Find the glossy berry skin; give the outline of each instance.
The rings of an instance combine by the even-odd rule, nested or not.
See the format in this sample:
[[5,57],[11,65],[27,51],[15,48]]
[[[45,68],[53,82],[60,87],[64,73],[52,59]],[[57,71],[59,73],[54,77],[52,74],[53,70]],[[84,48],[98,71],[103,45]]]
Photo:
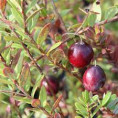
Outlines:
[[69,62],[75,67],[81,68],[87,66],[90,62],[93,57],[94,53],[92,47],[88,44],[85,42],[80,42],[73,44],[69,49],[68,54]]
[[[53,94],[56,94],[59,91],[59,83],[57,82],[56,78],[52,76],[49,76],[47,79],[47,80],[45,78],[42,80],[42,82],[41,82],[41,86],[44,86],[46,89],[48,95],[50,95],[50,96],[52,95],[52,92],[53,92]],[[47,83],[47,81],[49,82]],[[53,91],[51,92],[51,91]],[[49,84],[49,85],[48,85]]]
[[97,66],[92,66],[86,70],[83,76],[83,84],[86,90],[91,91],[96,91],[100,89],[102,86],[103,88],[104,83],[105,85],[106,76],[103,70],[100,66],[96,65]]

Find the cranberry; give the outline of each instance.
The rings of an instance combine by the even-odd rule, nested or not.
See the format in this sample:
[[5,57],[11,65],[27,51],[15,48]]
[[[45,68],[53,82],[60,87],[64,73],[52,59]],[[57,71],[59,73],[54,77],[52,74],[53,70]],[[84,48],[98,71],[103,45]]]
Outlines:
[[106,76],[103,70],[100,66],[96,65],[97,66],[92,66],[88,68],[85,72],[83,76],[83,84],[85,88],[86,89],[90,91],[95,91],[99,90],[99,88],[103,87],[104,83],[105,85]]
[[[41,83],[41,86],[44,86],[46,89],[48,95],[52,95],[52,91],[54,95],[55,94],[58,92],[59,88],[59,84],[56,78],[52,76],[49,76],[47,79],[47,80],[44,78]],[[48,82],[48,83],[47,84],[47,82]]]
[[79,68],[84,67],[90,63],[91,59],[92,59],[94,54],[93,50],[91,46],[85,42],[79,42],[74,44],[69,48],[68,55],[68,56],[70,63],[74,66]]

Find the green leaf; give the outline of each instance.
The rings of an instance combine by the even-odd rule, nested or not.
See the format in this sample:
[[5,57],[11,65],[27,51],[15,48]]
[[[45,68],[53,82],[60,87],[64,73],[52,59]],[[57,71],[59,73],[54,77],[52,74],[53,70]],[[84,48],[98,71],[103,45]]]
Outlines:
[[107,106],[109,109],[113,109],[113,108],[118,102],[118,98],[116,98],[116,99],[110,102]]
[[20,55],[20,57],[16,66],[15,65],[15,69],[16,75],[17,73],[19,77],[21,71],[23,62],[24,56],[24,51],[22,51]]
[[109,100],[111,96],[111,92],[107,92],[105,96],[103,98],[102,102],[102,106],[105,106]]
[[94,111],[92,115],[92,118],[93,118],[100,109],[101,107],[101,105],[98,105]]
[[7,77],[7,79],[2,76],[0,76],[0,83],[6,84],[9,85],[7,84],[14,85],[12,81],[11,83],[10,79],[9,81]]
[[60,13],[62,17],[68,14],[71,10],[72,9],[64,9],[66,10],[62,10]]
[[26,33],[21,30],[17,30],[15,31],[25,39],[30,39],[30,37],[29,36],[25,34]]
[[34,86],[33,87],[32,91],[31,96],[34,97],[34,95],[37,89],[40,85],[41,81],[44,77],[44,75],[39,75],[36,81]]
[[26,14],[30,12],[31,10],[36,4],[38,0],[33,0],[28,6],[25,12],[26,12]]
[[102,15],[101,8],[100,4],[97,4],[96,1],[95,1],[92,7],[92,11],[95,12],[96,12],[96,21],[94,22],[98,22],[101,21]]
[[48,111],[50,114],[51,110],[52,107],[51,106],[47,104],[45,107],[46,111]]
[[46,105],[47,99],[47,95],[46,90],[44,86],[41,87],[40,95],[39,100],[40,98],[41,104],[43,107]]
[[99,99],[98,95],[94,95],[91,99],[91,102],[95,102]]
[[37,39],[37,44],[40,44],[45,41],[49,32],[50,28],[50,23],[48,24],[46,24],[41,30]]
[[18,42],[22,41],[18,38],[13,36],[4,36],[4,39],[7,41],[11,41]]
[[45,4],[40,4],[40,7],[43,8],[40,12],[41,16],[42,16],[46,17],[47,15],[47,10],[44,5]]
[[12,2],[16,7],[17,8],[20,10],[21,13],[22,9],[20,5],[17,1],[18,0],[10,0],[10,2]]
[[49,55],[51,51],[58,47],[61,43],[62,42],[58,42],[54,44],[47,53],[47,55]]
[[22,72],[20,76],[20,86],[21,86],[27,91],[29,91],[31,84],[31,77],[30,68],[28,64],[29,63],[25,63],[24,68],[23,66]]
[[0,54],[4,48],[6,44],[6,42],[2,36],[0,36]]
[[81,115],[86,116],[88,115],[88,113],[85,107],[77,102],[75,104],[76,110],[80,112]]
[[90,13],[89,13],[84,20],[82,24],[82,27],[90,26],[94,26],[94,25],[96,21],[96,17],[97,19],[96,14]]
[[96,14],[90,14],[88,20],[88,22],[89,26],[93,27],[95,23],[96,19]]
[[82,91],[82,96],[85,102],[87,103],[89,100],[89,93],[86,89],[83,93]]
[[24,42],[28,47],[35,48],[35,50],[37,50],[38,52],[38,50],[35,44],[33,42],[32,44],[30,40],[24,40]]
[[[38,12],[32,19],[28,21],[28,30],[30,31],[34,30],[33,29],[36,25],[38,21],[39,17],[40,14]],[[35,38],[35,35],[34,36]]]
[[82,26],[84,29],[87,25],[88,27],[89,17],[89,13],[84,20],[82,24]]
[[11,47],[14,48],[19,49],[23,49],[22,45],[15,43],[13,43]]
[[117,98],[116,94],[112,94],[108,102],[107,102],[106,106],[111,102]]
[[13,96],[15,100],[20,101],[24,103],[32,104],[31,103],[32,101],[33,100],[26,97],[14,96]]
[[14,3],[9,0],[7,0],[8,3],[11,7],[12,14],[13,14],[16,20],[20,25],[21,26],[23,27],[23,17],[21,13],[17,8]]
[[113,18],[118,12],[118,7],[116,6],[112,6],[114,7],[108,8],[105,12],[105,19],[107,20]]
[[79,103],[83,105],[85,108],[87,105],[81,97],[79,97]]
[[75,29],[79,28],[81,25],[81,23],[79,23],[69,26],[68,30]]
[[9,65],[11,61],[11,53],[10,48],[6,57],[6,64]]
[[37,10],[32,13],[26,20],[26,22],[30,21],[37,13],[40,13],[38,12],[42,9],[41,8]]

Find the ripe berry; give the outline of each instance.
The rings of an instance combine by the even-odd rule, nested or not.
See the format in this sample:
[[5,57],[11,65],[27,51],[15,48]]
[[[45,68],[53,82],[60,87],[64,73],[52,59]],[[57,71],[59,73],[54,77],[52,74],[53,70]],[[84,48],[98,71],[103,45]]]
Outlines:
[[105,85],[106,76],[103,70],[100,66],[96,65],[97,66],[92,66],[86,70],[83,76],[83,84],[85,88],[86,89],[90,91],[96,91],[100,88],[103,87],[104,83]]
[[[55,77],[51,76],[50,75],[47,79],[47,80],[44,78],[41,83],[41,86],[44,86],[46,89],[48,95],[52,95],[52,91],[54,95],[55,94],[58,92],[59,88],[59,84],[56,79]],[[48,80],[48,84],[47,82]]]
[[91,46],[85,42],[79,42],[74,44],[69,48],[68,55],[68,56],[70,63],[74,66],[79,68],[84,67],[90,63],[91,59],[92,59],[94,54],[93,50]]

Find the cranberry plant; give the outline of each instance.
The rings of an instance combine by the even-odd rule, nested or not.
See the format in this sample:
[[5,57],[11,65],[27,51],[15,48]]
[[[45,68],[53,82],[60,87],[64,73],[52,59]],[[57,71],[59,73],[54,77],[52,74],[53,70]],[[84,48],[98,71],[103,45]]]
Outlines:
[[0,104],[2,109],[0,112],[0,116],[7,118],[11,117],[14,118],[18,117],[21,118],[60,118],[96,118],[109,117],[118,118],[118,97],[117,89],[118,67],[118,45],[117,36],[118,23],[118,4],[117,0],[108,1],[106,0],[38,0],[0,0]]

